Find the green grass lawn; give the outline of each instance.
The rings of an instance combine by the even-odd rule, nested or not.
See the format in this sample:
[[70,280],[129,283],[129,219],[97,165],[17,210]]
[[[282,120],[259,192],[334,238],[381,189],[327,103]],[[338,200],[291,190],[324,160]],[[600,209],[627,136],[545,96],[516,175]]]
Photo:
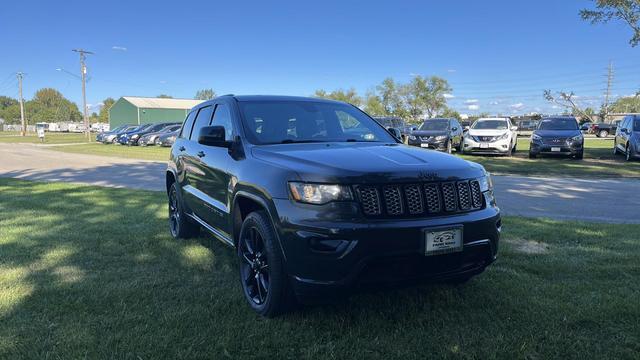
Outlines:
[[621,154],[616,156],[612,155],[613,139],[604,139],[586,138],[585,143],[585,154],[583,160],[577,160],[564,157],[551,157],[539,156],[535,159],[528,159],[529,138],[518,138],[517,153],[513,157],[477,155],[462,155],[463,158],[480,163],[490,172],[496,174],[507,174],[530,175],[588,177],[640,177],[640,161],[626,162]]
[[39,359],[104,358],[143,359],[168,358],[326,358],[330,359],[521,358],[536,359],[559,358],[640,358],[640,242],[638,225],[600,225],[536,219],[506,218],[499,259],[488,271],[463,286],[433,285],[357,295],[337,305],[304,308],[295,313],[271,320],[258,318],[243,301],[233,251],[208,236],[190,241],[172,241],[167,230],[164,193],[0,179],[0,358],[35,358]]
[[88,144],[61,146],[51,147],[51,150],[60,151],[70,153],[90,154],[91,155],[110,156],[126,158],[149,160],[166,161],[169,159],[170,148],[167,147],[153,146],[142,147],[138,146],[129,146],[95,143],[96,142]]
[[[20,136],[18,132],[0,132],[0,143],[33,143],[56,144],[60,144],[79,143],[86,142],[85,135],[82,133],[55,133],[49,132],[45,133],[45,139],[43,143],[37,135],[38,134],[29,133],[24,137]],[[92,139],[95,139],[95,134],[92,134]]]

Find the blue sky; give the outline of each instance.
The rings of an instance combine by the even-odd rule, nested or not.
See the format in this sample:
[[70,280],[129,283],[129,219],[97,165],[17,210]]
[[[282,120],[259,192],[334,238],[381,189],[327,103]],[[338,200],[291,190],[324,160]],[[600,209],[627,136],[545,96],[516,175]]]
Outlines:
[[614,96],[633,94],[640,86],[640,48],[630,48],[630,31],[620,23],[593,26],[579,19],[578,9],[592,4],[589,0],[491,1],[410,1],[381,2],[363,1],[225,1],[177,2],[139,1],[119,2],[35,1],[6,1],[0,14],[0,33],[5,34],[0,55],[0,95],[17,96],[17,89],[13,74],[17,71],[26,72],[25,97],[29,99],[38,88],[55,87],[73,101],[80,103],[80,81],[60,69],[79,74],[78,56],[70,49],[81,47],[97,53],[88,58],[88,103],[99,104],[107,95],[115,98],[125,95],[152,96],[164,93],[177,97],[192,98],[198,89],[211,87],[218,93],[311,95],[318,87],[328,90],[353,87],[363,94],[388,76],[404,82],[414,74],[443,76],[454,87],[449,104],[462,113],[498,113],[553,112],[558,111],[542,99],[542,89],[575,90],[585,105],[599,106],[605,85],[606,66],[611,59],[616,72],[613,89]]

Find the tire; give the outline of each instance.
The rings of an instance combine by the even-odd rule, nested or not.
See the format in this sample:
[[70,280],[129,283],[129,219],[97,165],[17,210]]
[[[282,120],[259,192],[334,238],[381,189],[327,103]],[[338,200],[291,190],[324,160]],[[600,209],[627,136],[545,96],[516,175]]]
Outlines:
[[447,140],[446,148],[446,152],[449,154],[453,153],[452,152],[452,144],[450,140],[448,142]]
[[627,145],[626,148],[625,160],[628,162],[630,162],[632,160],[631,155],[631,150],[629,145]]
[[575,159],[580,160],[582,160],[584,156],[584,152],[582,150],[581,152],[575,155]]
[[511,151],[512,154],[515,154],[517,150],[517,141],[516,141],[513,146],[512,150]]
[[456,152],[459,153],[463,153],[463,145],[462,141],[461,141],[456,148]]
[[529,157],[530,159],[534,159],[538,156],[537,155],[531,152],[529,152]]
[[597,135],[598,137],[603,138],[607,137],[609,134],[610,133],[606,130],[600,130]]
[[185,239],[194,237],[198,235],[200,230],[199,226],[188,219],[184,211],[184,208],[180,194],[176,183],[174,182],[171,186],[168,194],[169,200],[168,208],[169,212],[169,224],[171,235],[176,239]]
[[616,155],[618,155],[619,151],[618,151],[616,143],[615,145],[615,141],[614,139],[613,153],[614,157]]
[[290,311],[296,303],[282,256],[271,220],[265,211],[257,211],[249,214],[243,222],[236,249],[239,262],[239,271],[241,284],[245,298],[252,309],[260,315],[266,317],[273,317]]

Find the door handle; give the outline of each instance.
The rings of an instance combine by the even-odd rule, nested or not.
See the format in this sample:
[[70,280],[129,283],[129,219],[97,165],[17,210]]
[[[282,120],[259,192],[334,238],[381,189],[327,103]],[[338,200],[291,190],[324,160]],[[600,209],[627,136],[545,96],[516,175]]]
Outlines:
[[184,146],[180,146],[179,148],[179,152],[180,150],[181,152],[186,150]]
[[203,151],[199,151],[197,154],[197,156],[201,158],[205,156],[205,153]]

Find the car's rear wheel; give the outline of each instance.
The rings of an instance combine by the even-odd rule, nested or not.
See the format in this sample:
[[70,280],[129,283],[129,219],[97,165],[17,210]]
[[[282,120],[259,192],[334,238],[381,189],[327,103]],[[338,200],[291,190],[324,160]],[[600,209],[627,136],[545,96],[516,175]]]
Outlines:
[[610,133],[606,130],[600,130],[598,133],[598,137],[603,138],[608,136],[609,134]]
[[632,157],[631,159],[631,149],[629,145],[627,145],[626,148],[626,152],[625,157],[626,161],[631,161]]
[[185,215],[181,197],[178,190],[177,184],[174,181],[169,190],[169,223],[171,235],[176,239],[183,238],[190,238],[198,235],[200,229],[199,225],[192,222]]
[[447,154],[451,154],[451,150],[453,149],[451,145],[451,140],[447,140]]
[[295,303],[295,300],[284,265],[284,261],[280,252],[275,233],[269,217],[265,211],[256,211],[248,215],[243,222],[240,233],[237,246],[237,254],[240,264],[239,268],[242,288],[246,299],[250,306],[259,314],[266,317],[272,317],[289,311]]
[[538,156],[537,155],[531,152],[529,152],[529,157],[530,159],[534,159]]
[[582,151],[580,152],[575,155],[575,159],[580,160],[582,160],[584,156],[584,152]]

